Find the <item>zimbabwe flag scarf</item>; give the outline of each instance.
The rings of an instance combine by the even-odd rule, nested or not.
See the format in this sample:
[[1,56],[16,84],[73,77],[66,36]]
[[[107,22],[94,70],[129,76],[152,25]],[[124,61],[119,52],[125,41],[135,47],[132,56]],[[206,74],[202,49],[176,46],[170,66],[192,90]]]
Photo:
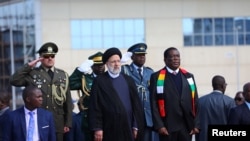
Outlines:
[[[157,100],[159,111],[161,117],[165,117],[166,116],[165,107],[165,102],[163,97],[164,89],[164,83],[166,76],[166,72],[167,70],[165,68],[161,70],[160,71],[157,82]],[[192,110],[193,115],[195,115],[195,103],[194,99],[195,93],[195,88],[196,90],[193,78],[188,76],[187,74],[188,74],[186,70],[182,68],[180,68],[180,72],[184,74],[185,78],[186,77],[190,87],[191,92]]]

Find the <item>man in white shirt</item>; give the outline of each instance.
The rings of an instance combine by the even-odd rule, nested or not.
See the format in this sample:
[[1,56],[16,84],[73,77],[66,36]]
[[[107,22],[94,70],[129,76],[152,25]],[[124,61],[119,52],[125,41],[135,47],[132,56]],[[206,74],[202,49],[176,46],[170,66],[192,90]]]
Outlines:
[[[43,102],[42,93],[40,89],[34,86],[27,86],[23,91],[23,95],[22,93],[24,103],[25,105],[16,110],[13,111],[8,114],[8,117],[4,125],[4,141],[24,140],[29,141],[55,141],[56,139],[55,127],[53,118],[52,113],[47,110],[40,108]],[[32,127],[30,125],[33,123]],[[30,114],[31,112],[32,114],[31,116]],[[32,119],[31,121],[33,115],[33,121]]]

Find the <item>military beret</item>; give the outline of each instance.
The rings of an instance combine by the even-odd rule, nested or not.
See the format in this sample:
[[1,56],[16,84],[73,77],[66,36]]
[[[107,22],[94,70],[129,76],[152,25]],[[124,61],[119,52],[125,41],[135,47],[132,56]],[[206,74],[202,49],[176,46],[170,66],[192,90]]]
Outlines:
[[119,49],[115,47],[114,47],[107,49],[104,53],[102,59],[103,63],[105,64],[111,56],[116,55],[118,55],[121,59],[122,55]]
[[58,48],[56,44],[51,42],[46,42],[48,43],[43,44],[39,50],[36,52],[39,53],[40,55],[49,54],[56,54],[58,52]]
[[134,54],[146,54],[147,45],[144,43],[138,43],[133,45],[126,51],[131,52]]
[[102,52],[98,52],[94,54],[88,57],[90,58],[87,59],[92,60],[93,60],[94,64],[103,64],[102,59],[103,53]]

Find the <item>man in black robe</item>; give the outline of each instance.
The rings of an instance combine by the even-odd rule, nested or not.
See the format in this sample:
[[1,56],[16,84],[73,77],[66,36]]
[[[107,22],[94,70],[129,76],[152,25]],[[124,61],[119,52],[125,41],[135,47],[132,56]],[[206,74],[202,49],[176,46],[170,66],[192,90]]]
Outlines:
[[139,98],[137,92],[136,86],[134,81],[132,78],[121,73],[121,53],[119,49],[113,47],[106,50],[103,56],[103,63],[107,66],[108,70],[103,74],[97,76],[93,83],[90,97],[89,114],[89,126],[93,133],[94,141],[141,141],[143,133],[144,123],[143,109]]

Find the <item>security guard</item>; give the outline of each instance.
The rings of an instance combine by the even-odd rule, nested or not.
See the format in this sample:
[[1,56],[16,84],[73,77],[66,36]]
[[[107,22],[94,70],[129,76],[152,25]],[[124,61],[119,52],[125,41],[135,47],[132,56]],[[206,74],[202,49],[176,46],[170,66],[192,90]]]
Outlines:
[[102,52],[98,52],[88,57],[88,60],[84,61],[79,67],[75,68],[74,72],[71,74],[69,78],[70,82],[70,89],[73,90],[77,90],[79,97],[83,97],[83,103],[82,103],[84,111],[83,112],[83,116],[82,127],[85,137],[85,141],[90,141],[91,139],[91,135],[88,126],[88,118],[87,114],[89,102],[91,88],[94,78],[100,74],[104,73],[105,69],[105,66],[102,61],[102,57],[103,53]]
[[[41,47],[37,52],[40,56],[39,58],[32,61],[26,64],[20,68],[11,76],[10,81],[11,85],[19,87],[32,85],[36,86],[42,90],[43,94],[43,102],[42,107],[52,112],[54,117],[56,129],[56,133],[57,141],[63,141],[63,134],[69,131],[71,127],[72,123],[72,100],[69,85],[69,80],[68,75],[64,70],[54,67],[55,60],[55,56],[58,51],[58,48],[56,44],[52,42],[47,42],[41,46]],[[36,67],[36,64],[41,61],[41,65],[38,67]]]
[[138,94],[141,100],[144,110],[145,121],[147,126],[144,131],[144,141],[157,141],[159,140],[157,132],[154,131],[152,127],[153,127],[153,123],[152,118],[150,100],[150,95],[148,87],[149,87],[150,77],[153,72],[154,72],[151,68],[147,67],[144,66],[146,60],[146,56],[147,52],[146,53],[147,45],[144,43],[139,43],[132,45],[127,51],[133,53],[131,57],[132,61],[131,65],[126,65],[128,64],[122,66],[122,72],[132,77],[136,83]]

